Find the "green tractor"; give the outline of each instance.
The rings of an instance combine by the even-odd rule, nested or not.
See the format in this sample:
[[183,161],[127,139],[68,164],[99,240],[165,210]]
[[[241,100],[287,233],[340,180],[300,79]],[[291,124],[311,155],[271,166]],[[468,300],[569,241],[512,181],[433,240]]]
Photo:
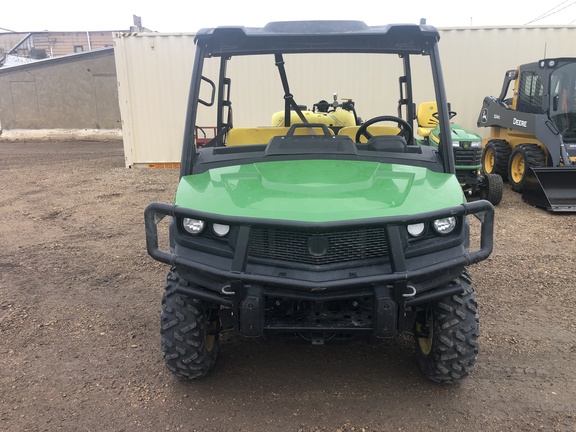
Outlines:
[[[201,30],[195,35],[196,48],[180,168],[180,180],[173,203],[151,203],[145,210],[147,253],[170,267],[164,287],[161,317],[161,346],[167,368],[178,378],[197,379],[207,376],[216,366],[221,332],[230,331],[245,337],[264,340],[275,337],[296,338],[315,345],[355,339],[386,340],[408,332],[414,339],[417,364],[428,380],[452,384],[466,378],[474,368],[478,350],[479,320],[475,293],[467,267],[487,258],[493,249],[494,206],[485,199],[467,203],[455,173],[453,145],[438,46],[439,32],[428,25],[392,25],[370,26],[358,21],[271,22],[262,28],[222,27]],[[436,88],[426,90],[436,95],[439,145],[426,147],[414,138],[415,103],[414,89],[426,86],[413,83],[412,61],[427,72],[421,81]],[[360,100],[382,101],[373,117],[363,122],[355,117],[350,104],[308,110],[295,101],[317,100],[335,88],[357,93]],[[215,136],[198,143],[195,132],[204,124],[216,125]],[[274,126],[265,126],[278,103],[285,105]],[[400,82],[401,113],[395,114],[398,97],[389,93]],[[320,69],[334,71],[334,76],[312,72]],[[469,229],[473,216],[479,229]],[[471,231],[480,238],[471,242]]]
[[[467,200],[486,199],[494,205],[498,205],[501,201],[503,194],[503,180],[501,176],[493,173],[485,174],[482,169],[482,137],[475,133],[464,128],[459,124],[451,123],[450,128],[454,154],[456,174]],[[419,105],[417,113],[418,127],[417,132],[422,138],[422,143],[426,145],[438,146],[440,142],[440,129],[438,123],[436,102],[426,102]],[[450,120],[458,114],[453,111],[449,111]]]

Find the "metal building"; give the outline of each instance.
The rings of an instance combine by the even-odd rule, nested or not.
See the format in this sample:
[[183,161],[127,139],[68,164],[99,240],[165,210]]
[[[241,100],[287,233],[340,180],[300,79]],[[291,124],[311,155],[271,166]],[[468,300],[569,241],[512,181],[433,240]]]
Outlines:
[[18,66],[0,68],[0,131],[9,130],[43,131],[60,129],[65,130],[91,129],[96,130],[118,130],[121,126],[117,95],[117,81],[115,67],[114,52],[111,47],[91,51],[40,60]]

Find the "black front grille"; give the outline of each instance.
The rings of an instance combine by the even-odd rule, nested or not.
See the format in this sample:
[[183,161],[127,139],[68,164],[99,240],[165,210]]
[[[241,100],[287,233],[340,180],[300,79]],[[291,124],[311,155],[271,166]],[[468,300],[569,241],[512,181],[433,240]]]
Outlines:
[[319,232],[305,232],[286,230],[262,228],[252,228],[249,251],[249,257],[271,259],[290,262],[314,265],[331,264],[357,260],[380,258],[387,256],[387,242],[384,228],[369,228],[341,231]]
[[479,148],[466,149],[460,148],[454,148],[455,165],[462,166],[475,166],[481,164],[481,149]]

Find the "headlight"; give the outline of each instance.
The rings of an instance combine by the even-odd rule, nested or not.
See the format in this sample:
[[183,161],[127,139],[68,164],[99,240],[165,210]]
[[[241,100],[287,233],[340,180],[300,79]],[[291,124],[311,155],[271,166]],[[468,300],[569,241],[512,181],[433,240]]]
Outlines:
[[212,224],[212,230],[215,235],[219,237],[223,237],[227,235],[230,231],[230,227],[231,226],[222,224],[221,224],[216,223]]
[[417,224],[412,224],[407,226],[407,230],[409,234],[413,237],[419,237],[424,234],[425,230],[425,224],[423,223],[415,223]]
[[463,141],[465,142],[461,142],[462,147],[465,149],[477,148],[481,148],[482,144],[482,142],[480,141]]
[[460,141],[452,141],[453,147],[459,147],[460,145]]
[[433,222],[434,231],[441,235],[446,235],[452,232],[456,228],[457,222],[455,217],[450,217],[446,218],[438,219]]
[[201,220],[189,218],[184,218],[182,224],[184,229],[189,233],[193,235],[197,235],[201,233],[203,231],[205,226],[205,222]]

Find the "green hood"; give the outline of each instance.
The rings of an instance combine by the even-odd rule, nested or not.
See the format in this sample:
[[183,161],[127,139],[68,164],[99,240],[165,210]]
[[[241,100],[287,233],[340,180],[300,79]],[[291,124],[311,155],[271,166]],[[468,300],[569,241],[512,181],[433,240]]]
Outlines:
[[176,205],[204,212],[232,216],[314,222],[322,222],[416,214],[458,205],[464,202],[460,185],[453,175],[433,172],[420,167],[372,162],[328,160],[299,160],[295,161],[267,162],[211,169],[201,174],[182,177],[175,200]]
[[[475,133],[469,130],[465,129],[459,124],[454,123],[450,124],[450,128],[453,142],[466,142],[482,142],[482,137]],[[440,128],[436,127],[431,131],[430,138],[433,144],[437,146],[439,142],[439,138]]]

